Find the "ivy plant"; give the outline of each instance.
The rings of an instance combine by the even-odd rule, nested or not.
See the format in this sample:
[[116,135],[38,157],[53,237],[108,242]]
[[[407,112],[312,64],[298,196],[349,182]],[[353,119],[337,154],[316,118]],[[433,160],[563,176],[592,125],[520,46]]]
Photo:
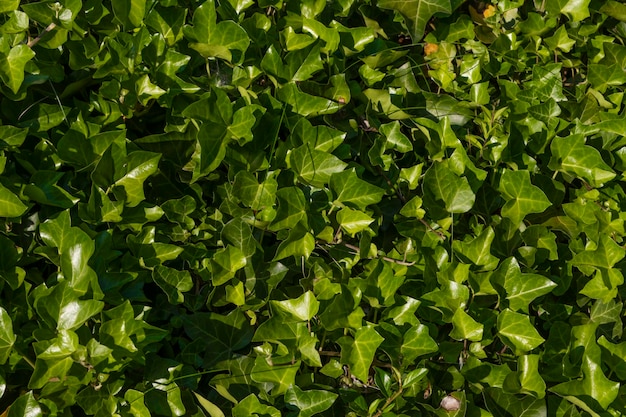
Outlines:
[[626,5],[612,0],[287,0],[0,0],[0,412],[2,416],[276,416],[456,416],[617,416],[626,414],[626,336],[623,331],[626,216],[625,167]]

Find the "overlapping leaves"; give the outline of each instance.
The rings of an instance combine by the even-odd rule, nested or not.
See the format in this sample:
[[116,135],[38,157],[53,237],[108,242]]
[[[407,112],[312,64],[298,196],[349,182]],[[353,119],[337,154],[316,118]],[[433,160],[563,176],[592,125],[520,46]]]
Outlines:
[[441,415],[626,415],[623,397],[626,369],[623,324],[624,270],[624,125],[625,11],[620,2],[556,1],[338,0],[184,2],[147,0],[30,2],[13,0],[0,2],[0,305],[0,413],[8,415],[360,416]]

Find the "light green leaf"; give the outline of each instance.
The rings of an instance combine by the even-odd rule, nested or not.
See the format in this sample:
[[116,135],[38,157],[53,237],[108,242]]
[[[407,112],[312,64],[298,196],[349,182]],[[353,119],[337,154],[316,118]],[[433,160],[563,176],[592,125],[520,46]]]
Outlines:
[[451,0],[379,0],[378,7],[395,10],[402,15],[411,32],[411,36],[414,42],[418,42],[422,39],[427,23],[436,13],[450,14],[452,11]]
[[404,334],[402,344],[400,347],[400,351],[403,357],[403,364],[407,365],[413,363],[418,357],[435,353],[439,350],[438,344],[435,341],[429,334],[428,326],[418,324],[410,327]]
[[400,130],[400,124],[397,120],[396,121],[381,125],[379,129],[381,133],[385,136],[387,143],[386,148],[390,149],[394,149],[401,153],[405,153],[410,151],[414,148],[412,144],[408,137],[403,134]]
[[301,361],[291,361],[291,355],[290,354],[286,362],[283,358],[283,363],[279,363],[280,358],[274,358],[270,365],[264,357],[257,357],[251,374],[252,380],[256,382],[268,382],[274,384],[272,391],[272,395],[279,395],[285,393],[289,387],[293,385],[295,381],[296,374],[300,367]]
[[309,390],[303,391],[296,385],[290,386],[285,395],[285,402],[299,409],[298,417],[311,417],[319,414],[331,407],[337,398],[337,394],[322,390]]
[[343,171],[348,165],[332,154],[312,148],[310,144],[306,143],[305,144],[291,151],[289,155],[289,162],[291,167],[298,175],[299,180],[318,188],[324,187],[329,181],[332,175]]
[[590,16],[589,7],[590,0],[554,0],[546,3],[546,9],[549,13],[556,14],[560,13],[566,15],[572,22],[578,22],[585,19]]
[[[279,410],[269,405],[262,404],[254,394],[250,394],[238,403],[232,410],[232,417],[248,417],[256,415],[266,415],[272,417],[280,417],[281,415]],[[212,414],[211,417],[215,417]]]
[[491,270],[495,268],[499,259],[491,254],[491,245],[495,237],[495,233],[491,227],[488,227],[481,232],[479,236],[469,241],[465,242],[455,240],[453,244],[454,251],[463,258],[465,258],[475,265],[481,266],[486,270]]
[[462,309],[457,309],[452,318],[453,329],[450,333],[450,337],[457,340],[468,340],[477,342],[482,340],[484,326],[476,321]]
[[279,89],[277,93],[278,99],[290,106],[292,111],[305,117],[309,117],[336,113],[342,107],[341,103],[322,97],[302,92],[294,82],[289,82]]
[[128,389],[124,394],[124,398],[130,406],[130,413],[135,417],[149,417],[151,416],[149,408],[146,405],[144,401],[145,393],[132,389]]
[[545,340],[537,331],[531,323],[528,315],[517,313],[507,309],[498,314],[497,322],[498,334],[505,344],[513,348],[516,354],[520,354],[531,351],[542,344]]
[[498,269],[490,278],[491,283],[496,287],[503,288],[506,294],[501,294],[508,302],[508,306],[511,310],[525,313],[529,312],[528,308],[532,301],[541,296],[549,293],[558,285],[542,275],[529,273],[522,273],[517,260],[511,257],[502,262]]
[[211,259],[210,263],[211,267],[211,279],[214,286],[222,285],[232,279],[237,271],[245,267],[247,263],[247,259],[241,249],[234,246],[228,245],[226,248],[215,253]]
[[380,202],[384,194],[384,190],[361,179],[357,175],[354,169],[350,169],[334,174],[331,176],[329,185],[335,196],[334,204],[343,204],[347,203],[353,205],[362,210],[363,210],[369,205]]
[[144,182],[158,170],[158,165],[162,155],[150,152],[142,151],[136,151],[129,154],[126,161],[126,173],[120,179],[115,182],[114,192],[118,198],[125,201],[126,206],[132,207],[136,206],[145,199],[144,188]]
[[303,321],[310,321],[318,312],[320,304],[311,291],[307,291],[298,298],[282,301],[270,301],[271,306],[274,313],[288,318],[288,320]]
[[591,266],[601,268],[610,269],[626,255],[624,248],[617,244],[615,241],[605,234],[601,234],[597,246],[596,250],[587,250],[577,253],[571,261],[573,265],[586,266]]
[[306,223],[307,215],[306,211],[307,205],[303,191],[297,187],[285,187],[279,189],[276,193],[278,207],[276,216],[269,227],[270,230],[275,231],[294,228],[298,223],[304,220]]
[[143,22],[146,5],[146,0],[120,0],[112,3],[112,9],[117,20],[125,26],[126,30],[127,30],[142,26]]
[[25,67],[28,62],[35,57],[35,53],[26,44],[21,44],[12,48],[7,55],[0,53],[0,79],[10,88],[13,93],[17,94],[24,80],[25,74]]
[[559,137],[554,138],[551,145],[552,157],[549,164],[550,168],[556,170],[581,177],[595,187],[601,187],[605,183],[612,180],[616,175],[613,171],[603,160],[599,152],[594,148],[585,144],[585,138],[581,135],[571,135],[563,138]]
[[353,342],[349,346],[346,353],[342,350],[342,360],[345,359],[350,367],[350,372],[355,376],[362,381],[367,381],[370,367],[374,358],[376,350],[385,339],[371,326],[364,326],[356,331]]
[[502,209],[502,215],[510,219],[514,225],[519,225],[528,213],[539,213],[552,205],[542,190],[531,183],[529,171],[514,171],[506,170],[502,175],[499,188],[503,196],[507,201]]
[[16,340],[16,336],[13,330],[13,326],[11,318],[7,312],[4,308],[0,307],[0,364],[4,364],[7,360],[11,352],[13,346]]
[[163,266],[157,265],[153,271],[152,276],[155,282],[167,295],[169,302],[173,304],[179,304],[184,301],[184,297],[183,293],[189,291],[193,288],[193,282],[189,271],[181,271]]
[[200,404],[203,409],[208,412],[210,417],[225,417],[225,415],[221,409],[216,405],[205,398],[193,390],[194,395]]
[[35,398],[32,391],[28,391],[26,394],[22,395],[15,400],[8,410],[7,417],[43,417],[43,413],[41,408],[38,402]]
[[599,11],[609,16],[624,22],[626,21],[626,5],[617,1],[612,0],[608,0],[604,2]]
[[374,220],[374,219],[361,211],[354,210],[347,207],[343,207],[337,214],[337,220],[341,227],[348,233],[353,236],[358,232],[365,230]]
[[278,184],[273,178],[268,178],[260,184],[252,174],[246,171],[239,171],[235,177],[233,192],[237,198],[239,198],[244,205],[255,210],[261,210],[267,207],[272,207],[275,201]]
[[281,260],[290,256],[303,257],[306,259],[311,255],[315,246],[315,239],[312,234],[299,224],[298,226],[291,230],[287,238],[281,242],[276,251],[273,261]]
[[429,168],[424,177],[424,185],[426,189],[436,201],[442,201],[445,205],[446,210],[450,213],[464,213],[468,211],[473,207],[476,197],[469,184],[467,178],[459,176],[452,171],[447,160],[440,162],[436,162]]
[[0,217],[18,217],[22,215],[28,208],[18,197],[8,189],[1,184],[0,185]]

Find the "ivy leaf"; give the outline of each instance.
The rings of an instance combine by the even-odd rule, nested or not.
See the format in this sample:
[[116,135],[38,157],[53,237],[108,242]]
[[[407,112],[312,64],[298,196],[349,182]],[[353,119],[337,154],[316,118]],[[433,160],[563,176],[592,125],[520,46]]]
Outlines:
[[546,9],[549,13],[556,14],[561,13],[567,16],[572,22],[578,22],[590,16],[589,7],[590,0],[556,0],[547,5],[546,3]]
[[232,417],[247,417],[255,415],[267,415],[271,417],[280,417],[281,415],[279,410],[274,407],[268,405],[262,404],[259,400],[256,395],[250,394],[242,400],[238,402],[236,406],[232,410]]
[[346,362],[350,367],[350,372],[360,380],[363,381],[368,381],[368,373],[378,347],[383,342],[384,338],[371,326],[364,326],[357,330],[355,334],[354,339],[348,346],[345,353],[342,347],[342,358],[346,358]]
[[7,417],[42,417],[43,413],[41,408],[38,402],[35,398],[32,391],[28,391],[26,394],[22,395],[17,399],[16,399],[8,410]]
[[325,186],[329,182],[331,175],[342,172],[348,165],[330,153],[315,149],[311,149],[310,145],[307,143],[290,152],[289,159],[291,167],[297,174],[299,179],[306,184],[321,188]]
[[0,364],[4,364],[7,360],[11,352],[13,346],[16,340],[16,337],[13,331],[13,326],[11,318],[7,312],[4,308],[0,307]]
[[428,328],[425,325],[420,324],[410,327],[404,334],[400,351],[403,357],[403,363],[408,364],[413,363],[418,357],[431,354],[437,352],[439,348],[437,343],[435,341],[429,334]]
[[167,295],[169,302],[173,304],[179,304],[184,301],[184,297],[183,293],[189,291],[193,288],[193,281],[188,271],[181,271],[163,266],[159,265],[153,270],[152,276],[155,282]]
[[498,334],[505,343],[513,348],[516,353],[528,352],[541,345],[545,341],[530,322],[530,317],[524,314],[516,313],[508,309],[506,309],[498,314],[497,322]]
[[550,206],[550,202],[542,190],[531,183],[529,171],[514,171],[506,170],[502,175],[499,188],[503,196],[507,200],[502,209],[502,215],[510,219],[514,225],[519,225],[528,213],[540,213]]
[[435,13],[439,13],[450,14],[452,11],[451,0],[446,0],[378,0],[378,7],[395,10],[401,14],[410,30],[413,41],[417,42],[422,39],[427,23]]
[[339,395],[323,390],[309,390],[303,391],[296,385],[289,387],[289,388],[285,394],[285,402],[298,408],[299,412],[298,417],[311,417],[320,413],[330,408]]
[[494,269],[498,262],[498,258],[492,255],[491,254],[491,246],[495,236],[494,230],[490,227],[484,230],[474,239],[468,242],[454,241],[454,250],[462,257],[473,263],[474,265],[481,266],[486,270],[490,270]]
[[551,145],[552,157],[549,164],[549,168],[580,177],[589,182],[594,187],[600,187],[605,183],[612,180],[616,175],[604,161],[597,150],[591,146],[585,145],[585,141],[583,135],[572,135],[563,138],[559,137],[554,138]]
[[343,207],[337,214],[337,220],[340,226],[347,232],[352,236],[353,236],[358,232],[365,230],[375,220],[369,216],[361,211],[354,210],[347,207]]
[[457,340],[468,340],[477,342],[482,340],[484,326],[476,321],[462,309],[457,309],[452,318],[453,329],[450,333],[450,337]]
[[491,283],[496,287],[504,289],[504,293],[500,295],[508,301],[508,306],[511,310],[525,313],[529,312],[528,308],[532,301],[541,296],[549,293],[558,285],[542,275],[529,273],[522,273],[516,258],[507,258],[499,267],[497,271],[490,278]]
[[127,206],[132,207],[136,206],[145,199],[144,188],[143,190],[145,180],[157,171],[159,161],[161,158],[161,154],[156,154],[151,152],[141,151],[136,151],[128,154],[126,165],[126,172],[120,179],[116,181],[114,191],[118,198],[125,201]]
[[298,298],[282,301],[271,301],[272,310],[273,312],[289,318],[289,320],[304,321],[309,321],[317,314],[320,304],[315,297],[315,296],[311,291],[307,291]]
[[515,395],[506,393],[500,388],[495,388],[491,387],[486,389],[483,395],[488,409],[495,416],[509,417],[510,416],[530,416],[537,417],[547,415],[547,409],[545,400],[531,397],[533,396],[526,395],[521,398]]
[[22,215],[28,208],[16,195],[6,188],[0,183],[0,217],[18,217]]
[[27,63],[35,57],[35,53],[26,44],[20,44],[10,49],[7,55],[1,52],[0,53],[0,78],[11,90],[15,94],[17,94],[24,80],[25,75],[24,70]]
[[445,205],[446,211],[450,213],[464,213],[468,211],[473,207],[476,197],[469,184],[467,178],[458,176],[450,168],[448,160],[441,162],[436,162],[429,168],[424,177],[424,187],[436,201],[442,201]]
[[352,204],[363,211],[368,205],[380,202],[384,193],[382,189],[367,182],[359,178],[354,169],[349,169],[332,175],[329,184],[330,188],[335,196],[334,204]]
[[625,250],[612,239],[608,236],[601,234],[599,240],[596,250],[585,250],[579,253],[577,253],[571,261],[573,265],[582,266],[591,266],[599,268],[609,269],[626,256]]

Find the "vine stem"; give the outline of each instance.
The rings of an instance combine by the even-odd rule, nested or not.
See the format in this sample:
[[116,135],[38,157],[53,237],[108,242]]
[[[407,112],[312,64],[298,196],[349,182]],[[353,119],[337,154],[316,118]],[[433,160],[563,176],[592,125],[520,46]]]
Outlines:
[[44,35],[51,31],[55,29],[57,25],[53,22],[48,25],[39,35],[31,40],[27,43],[27,46],[32,49],[41,39]]
[[372,417],[380,417],[386,408],[391,404],[402,394],[403,390],[402,381],[400,380],[397,382],[399,383],[399,387],[397,391],[385,401],[384,405],[374,414],[373,413]]

